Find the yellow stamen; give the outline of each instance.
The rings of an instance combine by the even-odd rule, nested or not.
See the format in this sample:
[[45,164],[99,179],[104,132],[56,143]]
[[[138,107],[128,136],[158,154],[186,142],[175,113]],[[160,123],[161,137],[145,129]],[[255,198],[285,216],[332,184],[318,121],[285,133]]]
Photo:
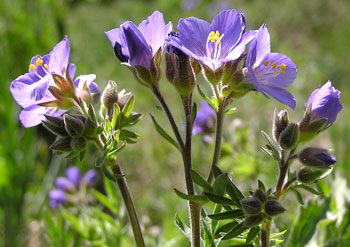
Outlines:
[[280,67],[281,71],[281,73],[284,73],[287,66],[284,64],[283,63]]
[[39,57],[36,61],[36,63],[38,66],[42,66],[43,64],[43,60],[40,58]]
[[213,31],[209,33],[209,40],[213,43],[217,40],[215,38],[215,34]]
[[44,66],[47,70],[48,69],[48,65],[46,64],[44,64]]
[[263,64],[266,66],[270,65],[269,64],[269,60],[265,60]]
[[221,37],[219,31],[213,32],[215,31],[213,31],[209,33],[209,37],[208,38],[212,43],[217,42],[215,43],[220,44],[221,42],[221,40],[224,36],[224,34],[221,35]]
[[276,69],[277,65],[276,61],[274,62],[273,62],[271,66],[273,68],[271,69]]
[[30,64],[29,67],[30,70],[35,70],[36,66],[34,64]]

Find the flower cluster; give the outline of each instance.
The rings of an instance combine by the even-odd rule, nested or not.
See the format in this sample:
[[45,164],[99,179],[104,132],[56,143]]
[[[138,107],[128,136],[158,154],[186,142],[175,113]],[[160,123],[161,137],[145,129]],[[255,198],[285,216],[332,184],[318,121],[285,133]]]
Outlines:
[[80,203],[86,200],[87,196],[88,189],[95,185],[98,179],[97,174],[94,170],[88,170],[81,179],[81,174],[78,168],[74,166],[72,166],[65,170],[65,177],[60,177],[56,178],[55,182],[56,188],[49,192],[50,206],[53,207],[57,207],[61,205],[70,204],[75,204]]
[[43,56],[37,55],[31,59],[28,73],[20,76],[11,83],[10,90],[14,98],[20,106],[24,108],[19,117],[24,127],[31,127],[39,124],[45,119],[45,115],[52,116],[60,116],[70,108],[78,103],[79,99],[88,102],[93,102],[95,97],[100,93],[97,85],[94,81],[96,77],[94,74],[84,75],[80,75],[73,82],[72,79],[75,75],[76,65],[69,63],[70,49],[68,38],[65,36],[62,41],[57,44],[50,53]]

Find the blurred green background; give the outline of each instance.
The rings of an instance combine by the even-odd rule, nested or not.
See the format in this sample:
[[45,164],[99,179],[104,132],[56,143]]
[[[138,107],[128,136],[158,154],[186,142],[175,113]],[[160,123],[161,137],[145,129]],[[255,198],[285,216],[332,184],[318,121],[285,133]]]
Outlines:
[[[71,62],[77,64],[77,74],[96,74],[101,91],[109,79],[115,80],[121,89],[133,92],[136,97],[135,110],[144,114],[143,121],[134,128],[142,137],[136,145],[131,145],[121,153],[119,159],[128,178],[128,182],[147,235],[161,246],[165,246],[165,242],[175,238],[184,239],[173,223],[175,212],[186,215],[186,202],[178,200],[172,188],[184,189],[183,171],[179,154],[157,134],[152,125],[149,113],[153,113],[164,126],[168,126],[164,114],[155,107],[157,103],[148,89],[136,83],[128,70],[120,65],[104,32],[119,26],[124,20],[130,20],[138,24],[156,9],[164,13],[165,21],[172,21],[175,28],[179,18],[194,16],[209,20],[223,8],[234,8],[245,14],[247,29],[258,29],[264,22],[268,26],[272,39],[272,51],[284,53],[296,63],[298,70],[297,79],[289,88],[297,100],[296,112],[289,110],[291,120],[297,121],[301,119],[305,103],[310,93],[329,79],[333,81],[333,85],[342,92],[341,98],[344,108],[331,128],[316,138],[315,145],[334,149],[337,160],[333,174],[326,179],[325,185],[333,186],[336,180],[344,176],[349,186],[350,178],[350,110],[349,106],[350,98],[350,2],[346,0],[290,0],[272,1],[250,0],[221,1],[201,0],[183,1],[171,0],[131,0],[127,1],[97,0],[0,0],[0,202],[0,246],[47,246],[42,219],[46,208],[47,191],[52,188],[55,176],[62,173],[67,165],[78,164],[83,171],[93,167],[96,155],[89,155],[82,164],[74,160],[65,161],[52,155],[47,146],[55,139],[42,126],[24,130],[18,120],[18,115],[21,109],[14,101],[8,89],[12,80],[27,71],[31,57],[37,54],[46,54],[67,34],[71,44]],[[260,130],[271,131],[271,120],[274,108],[283,109],[282,105],[273,100],[267,100],[261,95],[252,93],[232,103],[238,109],[237,113],[226,117],[224,130],[225,142],[222,160],[220,166],[224,171],[233,172],[233,178],[245,192],[254,187],[257,176],[269,186],[274,186],[276,179],[276,167],[258,148],[263,142]],[[194,136],[194,165],[204,176],[208,171],[213,148],[203,143],[200,136]],[[176,115],[179,125],[182,120],[180,101],[175,95],[175,89],[163,78],[160,86]],[[297,205],[294,196],[289,196],[289,216],[280,221],[281,229],[296,220]],[[197,81],[206,87],[201,75]],[[198,104],[200,98],[196,91],[195,98]]]

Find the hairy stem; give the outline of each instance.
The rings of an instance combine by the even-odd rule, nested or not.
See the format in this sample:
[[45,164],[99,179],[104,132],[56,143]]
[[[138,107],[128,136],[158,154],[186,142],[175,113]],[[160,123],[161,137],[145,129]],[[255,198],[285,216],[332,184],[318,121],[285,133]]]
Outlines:
[[167,116],[174,133],[177,140],[181,148],[184,149],[184,144],[181,136],[176,123],[172,114],[162,94],[161,94],[157,85],[155,85],[152,87],[152,91],[159,102],[163,108]]
[[270,245],[270,235],[271,225],[272,221],[270,220],[265,223],[262,224],[262,226],[260,234],[260,247],[269,247]]
[[[183,152],[183,157],[184,167],[186,182],[187,191],[190,196],[195,194],[193,181],[192,174],[192,118],[192,94],[186,97],[182,97],[183,104],[185,116],[185,121],[186,137]],[[189,204],[190,216],[191,228],[192,232],[191,247],[200,247],[200,206],[196,202],[190,201]]]
[[216,131],[215,144],[213,157],[211,166],[209,174],[207,181],[210,183],[212,182],[213,178],[213,167],[217,165],[220,158],[221,150],[222,135],[224,116],[223,112],[224,110],[224,102],[220,102],[218,108],[218,110],[216,114]]

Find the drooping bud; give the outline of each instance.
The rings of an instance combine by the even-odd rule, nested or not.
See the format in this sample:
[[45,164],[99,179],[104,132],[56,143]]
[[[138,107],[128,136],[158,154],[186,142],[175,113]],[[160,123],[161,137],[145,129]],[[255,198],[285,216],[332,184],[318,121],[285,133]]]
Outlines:
[[87,143],[87,141],[85,137],[81,136],[82,137],[72,137],[71,140],[71,146],[73,150],[77,152],[81,152],[81,151],[85,150]]
[[260,189],[258,189],[255,191],[253,196],[256,198],[257,198],[262,202],[260,203],[265,203],[267,199],[267,196],[265,192]]
[[110,80],[107,85],[102,94],[102,103],[108,110],[112,109],[113,105],[118,102],[118,88],[116,82]]
[[64,191],[75,192],[76,190],[76,189],[73,183],[65,177],[58,177],[57,179],[56,177],[55,183],[56,187],[61,190]]
[[56,117],[45,115],[46,119],[47,120],[42,121],[43,126],[51,132],[56,135],[64,136],[68,136],[68,134],[65,129],[64,126],[64,122],[63,117],[60,116]]
[[73,137],[79,137],[83,135],[85,128],[85,124],[81,119],[81,118],[75,115],[64,114],[63,116],[65,127],[66,130],[69,135]]
[[270,216],[275,216],[282,213],[286,210],[277,200],[268,200],[265,205],[265,212]]
[[315,181],[322,176],[324,172],[322,170],[313,168],[304,167],[297,173],[297,177],[298,181],[299,181],[303,183],[311,183]]
[[286,110],[283,110],[278,113],[277,112],[276,108],[274,112],[273,129],[273,135],[276,141],[278,141],[281,133],[286,129],[289,124],[288,113]]
[[262,214],[257,214],[259,215],[248,216],[244,221],[244,225],[249,228],[260,224],[263,219],[264,218]]
[[240,201],[242,208],[245,213],[245,214],[250,215],[254,215],[259,214],[262,208],[262,204],[258,198],[254,197],[248,197],[246,198],[245,198]]
[[91,187],[95,185],[97,181],[98,177],[96,171],[94,170],[90,170],[86,172],[82,179],[82,183],[89,187]]
[[297,144],[299,136],[299,129],[297,124],[295,123],[290,123],[282,132],[280,135],[279,139],[279,143],[282,148],[287,150],[292,148]]
[[70,145],[70,138],[68,137],[64,137],[58,136],[54,142],[48,147],[51,149],[55,151],[62,152],[68,152],[72,151],[72,149]]
[[310,147],[308,147],[299,153],[299,160],[306,166],[322,168],[328,167],[332,165],[336,162],[336,158],[332,155],[328,153],[326,149]]

